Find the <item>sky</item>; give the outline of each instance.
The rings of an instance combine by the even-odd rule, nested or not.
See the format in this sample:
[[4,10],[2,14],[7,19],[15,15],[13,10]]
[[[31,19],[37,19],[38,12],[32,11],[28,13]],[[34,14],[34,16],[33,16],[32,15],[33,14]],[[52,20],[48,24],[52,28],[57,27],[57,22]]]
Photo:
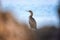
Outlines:
[[[33,16],[35,19],[37,23],[37,28],[39,28],[40,25],[40,27],[44,25],[48,25],[49,24],[49,25],[58,25],[57,11],[56,10],[57,9],[57,5],[59,4],[57,2],[58,2],[58,0],[2,0],[2,5],[5,10],[9,9],[14,12],[13,14],[14,16],[18,21],[21,21],[24,22],[28,24],[29,21],[29,16],[30,14],[27,12],[28,10],[32,10],[34,14]],[[27,10],[27,11],[26,10]]]

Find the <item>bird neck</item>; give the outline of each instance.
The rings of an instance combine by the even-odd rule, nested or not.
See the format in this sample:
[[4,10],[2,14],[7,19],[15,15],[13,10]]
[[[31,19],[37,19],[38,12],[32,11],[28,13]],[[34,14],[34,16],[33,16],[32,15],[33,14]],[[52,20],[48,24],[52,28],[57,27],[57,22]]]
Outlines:
[[29,16],[29,18],[32,18],[32,16]]
[[34,16],[33,15],[33,12],[30,12],[30,17]]

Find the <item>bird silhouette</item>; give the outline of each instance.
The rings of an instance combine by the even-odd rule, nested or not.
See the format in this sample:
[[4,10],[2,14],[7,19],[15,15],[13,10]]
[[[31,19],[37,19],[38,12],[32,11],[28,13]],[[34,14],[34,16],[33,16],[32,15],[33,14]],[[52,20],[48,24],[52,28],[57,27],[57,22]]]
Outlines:
[[33,17],[33,13],[30,9],[28,12],[30,12],[29,21],[30,27],[35,30],[37,29],[36,25],[36,21]]

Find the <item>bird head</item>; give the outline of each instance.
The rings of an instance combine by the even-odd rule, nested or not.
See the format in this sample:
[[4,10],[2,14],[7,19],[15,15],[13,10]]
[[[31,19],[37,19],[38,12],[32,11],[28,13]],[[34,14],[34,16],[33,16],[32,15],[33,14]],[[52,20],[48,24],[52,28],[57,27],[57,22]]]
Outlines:
[[33,12],[30,10],[26,12],[30,12],[31,15],[29,16],[33,16]]

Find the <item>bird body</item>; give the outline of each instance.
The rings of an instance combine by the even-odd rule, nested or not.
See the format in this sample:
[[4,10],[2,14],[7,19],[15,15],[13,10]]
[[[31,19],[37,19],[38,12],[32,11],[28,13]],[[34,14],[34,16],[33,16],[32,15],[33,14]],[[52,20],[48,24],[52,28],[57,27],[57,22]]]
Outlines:
[[29,23],[31,28],[36,29],[36,22],[34,18],[33,17],[29,17]]
[[30,12],[29,21],[29,22],[31,29],[36,30],[37,29],[36,26],[36,22],[34,18],[33,17],[33,12],[31,10],[27,11]]

